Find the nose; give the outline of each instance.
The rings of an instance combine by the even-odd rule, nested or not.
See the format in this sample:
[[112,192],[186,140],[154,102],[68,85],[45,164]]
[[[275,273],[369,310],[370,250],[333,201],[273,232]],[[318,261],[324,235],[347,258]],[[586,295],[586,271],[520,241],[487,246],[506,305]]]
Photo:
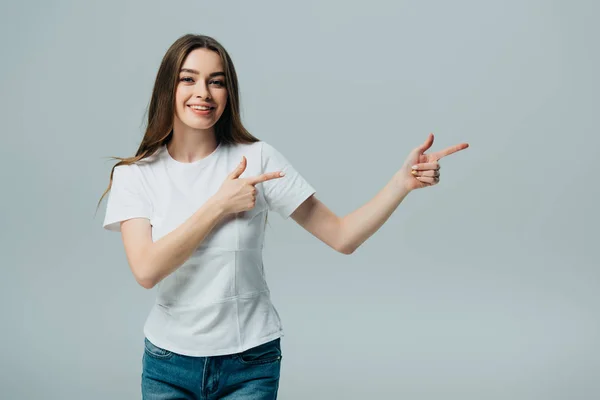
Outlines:
[[203,98],[205,99],[210,97],[210,93],[206,84],[204,81],[199,81],[196,86],[195,91],[195,96],[198,97]]

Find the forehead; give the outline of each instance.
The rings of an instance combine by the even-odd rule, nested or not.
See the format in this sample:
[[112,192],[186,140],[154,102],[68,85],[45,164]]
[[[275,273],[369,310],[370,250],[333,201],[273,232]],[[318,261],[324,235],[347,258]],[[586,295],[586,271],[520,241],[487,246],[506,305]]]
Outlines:
[[183,63],[182,68],[194,69],[200,72],[200,74],[209,74],[213,72],[222,71],[223,67],[220,56],[215,52],[211,50],[203,48],[199,48],[194,50],[188,54]]

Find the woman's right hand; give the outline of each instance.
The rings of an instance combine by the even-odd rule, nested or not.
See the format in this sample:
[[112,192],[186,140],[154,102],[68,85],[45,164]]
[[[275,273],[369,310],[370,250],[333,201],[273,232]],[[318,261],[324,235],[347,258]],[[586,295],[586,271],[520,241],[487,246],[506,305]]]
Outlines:
[[238,178],[245,171],[247,164],[247,159],[243,156],[241,162],[236,168],[225,180],[213,198],[216,201],[221,205],[225,214],[235,213],[249,210],[255,207],[257,190],[254,186],[259,183],[269,180],[283,177],[284,173],[280,171],[276,172],[265,173],[258,176],[245,178]]

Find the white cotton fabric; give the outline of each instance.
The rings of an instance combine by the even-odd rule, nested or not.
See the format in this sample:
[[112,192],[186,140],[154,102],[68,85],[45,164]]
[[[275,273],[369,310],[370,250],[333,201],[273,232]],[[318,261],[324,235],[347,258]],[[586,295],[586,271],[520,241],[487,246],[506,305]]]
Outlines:
[[262,252],[267,211],[275,211],[286,219],[303,202],[316,191],[274,147],[262,141],[250,144],[220,145],[207,157],[191,163],[181,163],[172,158],[164,144],[154,155],[135,164],[118,166],[114,170],[112,187],[109,193],[103,227],[111,231],[120,231],[120,222],[132,218],[148,218],[152,226],[152,238],[155,242],[178,227],[216,193],[225,179],[239,164],[244,155],[247,159],[247,167],[241,178],[260,175],[265,172],[284,171],[286,176],[255,185],[258,195],[253,210],[227,216],[215,227],[186,262],[157,285],[157,297],[144,326],[144,334],[155,345],[180,354],[195,356],[213,356],[237,353],[283,336],[281,320],[271,300],[263,266]]

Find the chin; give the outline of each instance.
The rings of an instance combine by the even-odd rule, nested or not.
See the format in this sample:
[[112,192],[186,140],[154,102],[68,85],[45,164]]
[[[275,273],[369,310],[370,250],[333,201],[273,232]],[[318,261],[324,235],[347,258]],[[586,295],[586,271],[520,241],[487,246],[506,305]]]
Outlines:
[[184,121],[184,124],[193,129],[198,130],[206,130],[210,129],[214,127],[215,123],[207,123],[202,124],[196,123],[185,123]]
[[189,128],[197,130],[207,130],[213,128],[216,123],[216,120],[198,121],[197,119],[183,118],[179,118],[177,115],[177,118],[181,124]]

